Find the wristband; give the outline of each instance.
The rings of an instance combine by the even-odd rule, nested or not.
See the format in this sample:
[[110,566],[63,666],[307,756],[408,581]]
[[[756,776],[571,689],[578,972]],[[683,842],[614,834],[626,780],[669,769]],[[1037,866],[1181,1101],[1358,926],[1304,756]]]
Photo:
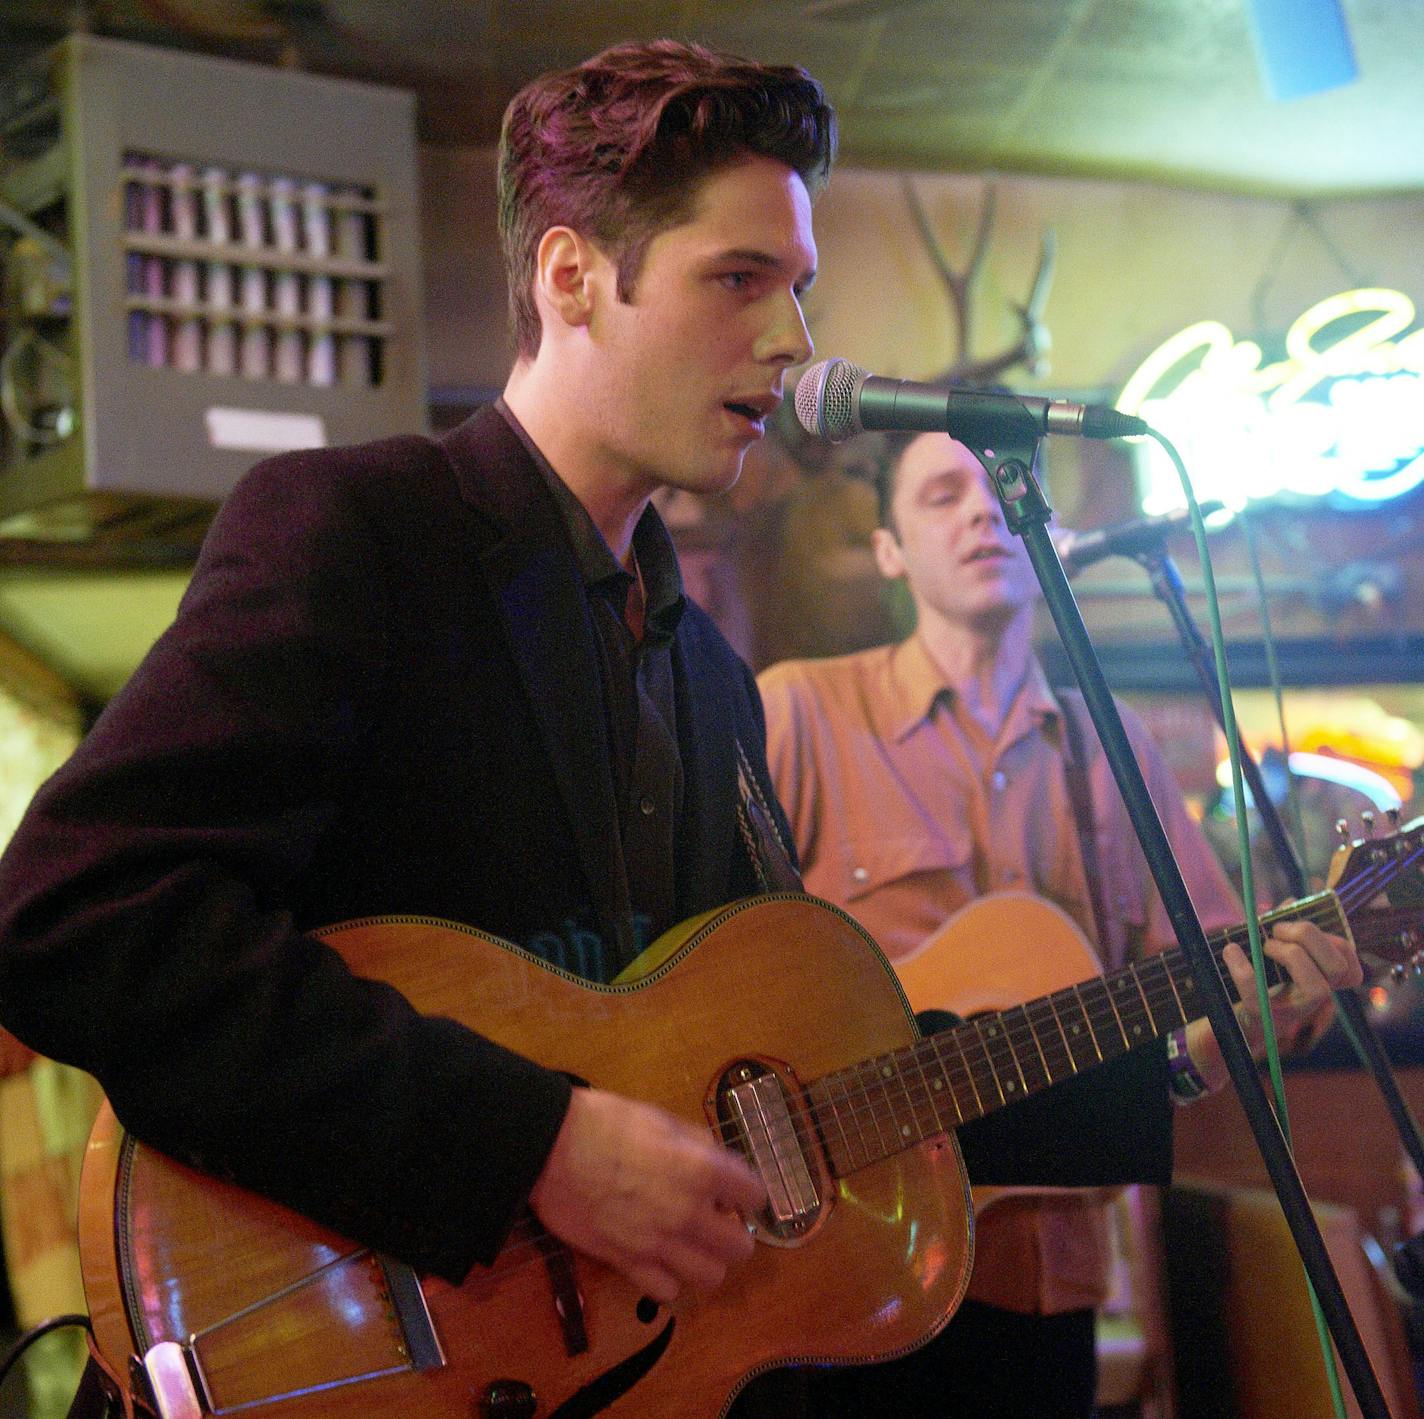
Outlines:
[[1210,1090],[1193,1061],[1186,1043],[1185,1028],[1179,1028],[1169,1033],[1166,1040],[1169,1071],[1169,1086],[1174,1102],[1184,1104],[1192,1102],[1208,1094]]

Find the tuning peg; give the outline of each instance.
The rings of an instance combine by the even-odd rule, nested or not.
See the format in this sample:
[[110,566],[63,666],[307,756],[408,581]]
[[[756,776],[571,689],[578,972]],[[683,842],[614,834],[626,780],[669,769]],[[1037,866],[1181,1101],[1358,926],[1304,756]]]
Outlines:
[[1337,836],[1344,842],[1349,842],[1349,829],[1347,820],[1343,817],[1336,819],[1334,826]]
[[1365,836],[1373,836],[1375,824],[1375,813],[1371,810],[1364,810],[1361,815]]
[[1405,977],[1406,971],[1403,963],[1395,963],[1391,967],[1389,972],[1391,979],[1397,982],[1402,981]]
[[1390,823],[1391,831],[1398,831],[1401,809],[1398,805],[1387,809],[1386,813]]

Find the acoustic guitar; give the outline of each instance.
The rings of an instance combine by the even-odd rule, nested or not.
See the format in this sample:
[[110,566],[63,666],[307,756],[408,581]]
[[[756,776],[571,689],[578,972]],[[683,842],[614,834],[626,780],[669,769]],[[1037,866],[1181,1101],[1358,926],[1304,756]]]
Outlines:
[[[606,1266],[563,1248],[526,1216],[494,1262],[456,1287],[354,1244],[267,1200],[194,1171],[125,1135],[106,1108],[93,1131],[81,1187],[80,1250],[97,1358],[127,1399],[172,1419],[239,1413],[289,1419],[469,1419],[473,1416],[718,1415],[750,1377],[778,1365],[877,1361],[911,1351],[940,1329],[960,1302],[971,1264],[971,1211],[954,1128],[1160,1036],[1202,1012],[1201,994],[1180,950],[922,1039],[893,969],[853,919],[818,899],[786,892],[747,899],[685,923],[649,948],[626,980],[588,984],[491,935],[441,921],[412,918],[351,921],[320,933],[357,972],[393,983],[424,1011],[451,1016],[546,1064],[698,1122],[762,1174],[770,1201],[752,1220],[756,1254],[710,1297],[693,1304],[659,1307]],[[1417,949],[1416,903],[1375,906],[1386,888],[1417,876],[1424,820],[1390,839],[1356,845],[1330,889],[1271,916],[1307,916],[1395,960]]]

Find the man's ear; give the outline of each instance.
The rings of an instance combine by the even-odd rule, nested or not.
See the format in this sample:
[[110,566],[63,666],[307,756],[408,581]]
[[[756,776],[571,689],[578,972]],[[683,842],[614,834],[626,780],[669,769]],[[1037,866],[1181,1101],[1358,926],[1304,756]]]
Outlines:
[[877,527],[871,533],[871,545],[877,567],[882,577],[892,580],[906,575],[901,547],[894,533],[885,527]]
[[544,233],[536,251],[535,287],[537,299],[553,317],[570,326],[586,325],[591,320],[596,303],[595,269],[601,259],[590,243],[576,231],[566,226],[554,226]]

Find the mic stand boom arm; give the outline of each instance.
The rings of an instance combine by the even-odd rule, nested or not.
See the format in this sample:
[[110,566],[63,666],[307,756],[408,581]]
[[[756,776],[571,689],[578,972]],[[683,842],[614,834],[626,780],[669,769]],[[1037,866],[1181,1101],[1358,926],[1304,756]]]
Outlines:
[[[1385,1051],[1356,991],[1343,990],[1335,992],[1335,1002],[1351,1028],[1347,1031],[1365,1067],[1373,1074],[1403,1144],[1420,1176],[1424,1178],[1424,1147],[1417,1123],[1398,1086]],[[1189,610],[1181,575],[1172,557],[1161,546],[1134,555],[1148,572],[1155,594],[1168,608],[1179,638],[1195,670],[1216,723],[1224,729],[1224,714],[1212,654]],[[1266,790],[1256,761],[1243,745],[1241,755],[1243,776],[1259,815],[1262,828],[1285,875],[1289,892],[1297,898],[1305,896],[1309,889],[1302,864],[1286,832],[1276,805]]]
[[1297,1247],[1365,1419],[1390,1419],[1389,1411],[1278,1122],[1268,1103],[1259,1075],[1130,745],[1101,668],[1046,526],[1051,511],[1032,473],[1039,433],[1027,408],[1021,420],[1004,416],[959,422],[952,433],[976,455],[990,476],[1010,531],[1023,540],[1173,928],[1203,992],[1206,1010]]

